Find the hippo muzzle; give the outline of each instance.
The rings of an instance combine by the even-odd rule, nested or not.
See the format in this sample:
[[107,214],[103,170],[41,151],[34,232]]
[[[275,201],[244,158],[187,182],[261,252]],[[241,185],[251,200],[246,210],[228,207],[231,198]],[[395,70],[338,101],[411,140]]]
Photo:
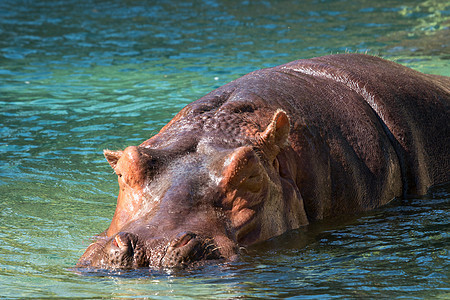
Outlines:
[[104,269],[132,269],[144,267],[159,268],[183,268],[196,265],[202,265],[212,260],[218,261],[223,258],[213,239],[203,238],[191,232],[185,232],[178,234],[171,242],[153,240],[151,242],[142,242],[137,235],[125,232],[120,232],[108,239],[101,239],[89,247],[84,256],[78,261],[77,267],[90,267]]

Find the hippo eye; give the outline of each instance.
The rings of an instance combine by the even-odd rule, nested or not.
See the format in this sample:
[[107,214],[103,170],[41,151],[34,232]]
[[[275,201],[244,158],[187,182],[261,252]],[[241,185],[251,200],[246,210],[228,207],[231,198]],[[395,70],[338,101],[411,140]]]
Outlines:
[[255,193],[261,189],[262,179],[262,172],[260,164],[260,152],[257,148],[249,147],[240,147],[229,156],[229,162],[226,167],[224,175],[231,187],[243,189]]

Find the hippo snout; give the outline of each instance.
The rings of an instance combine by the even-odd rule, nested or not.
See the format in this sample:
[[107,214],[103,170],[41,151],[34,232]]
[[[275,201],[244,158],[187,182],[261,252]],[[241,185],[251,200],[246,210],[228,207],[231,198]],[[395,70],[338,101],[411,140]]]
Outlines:
[[179,234],[170,242],[165,254],[161,261],[161,267],[167,267],[171,268],[176,267],[185,267],[189,265],[195,264],[195,262],[220,259],[221,255],[218,248],[212,239],[202,237],[192,232],[183,232]]
[[115,268],[133,268],[140,267],[148,265],[145,250],[137,235],[132,233],[124,232],[119,232],[114,236],[107,242],[103,251],[106,255],[106,264]]
[[109,241],[109,245],[107,245],[109,257],[110,264],[119,267],[123,266],[128,267],[133,266],[136,252],[138,252],[137,245],[137,237],[133,234],[124,232],[120,232]]
[[96,242],[90,245],[84,255],[80,259],[77,265],[79,267],[113,268],[111,269],[124,268],[135,268],[148,266],[148,261],[144,245],[135,234],[126,232],[120,232],[108,239],[101,238]]
[[223,259],[220,249],[212,238],[206,238],[198,234],[191,232],[183,232],[178,234],[171,240],[168,243],[167,240],[153,237],[142,237],[137,234],[128,232],[120,232],[109,238],[102,239],[92,244],[78,262],[77,267],[88,267],[114,269],[126,269],[143,267],[158,268],[183,268],[196,265],[200,265],[209,261]]

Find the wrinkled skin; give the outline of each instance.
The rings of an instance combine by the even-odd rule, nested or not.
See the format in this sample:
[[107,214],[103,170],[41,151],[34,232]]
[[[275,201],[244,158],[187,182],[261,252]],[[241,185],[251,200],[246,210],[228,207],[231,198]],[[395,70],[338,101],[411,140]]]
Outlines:
[[353,54],[345,54],[297,61],[273,68],[256,71],[225,85],[186,107],[156,135],[138,146],[131,146],[122,151],[104,151],[106,159],[117,174],[120,188],[116,210],[109,228],[91,244],[76,266],[101,268],[184,267],[210,261],[236,259],[241,248],[266,240],[319,219],[373,209],[405,194],[424,194],[430,185],[449,181],[449,119],[450,81],[448,77],[426,75],[376,57]]

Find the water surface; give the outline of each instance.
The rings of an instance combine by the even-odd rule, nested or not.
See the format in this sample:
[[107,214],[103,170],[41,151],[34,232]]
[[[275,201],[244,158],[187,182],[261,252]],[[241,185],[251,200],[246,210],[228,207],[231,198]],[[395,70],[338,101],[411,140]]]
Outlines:
[[423,72],[450,76],[449,24],[450,7],[446,1],[191,1],[47,1],[1,0],[0,8],[0,298],[46,297],[165,298],[237,298],[241,297],[344,298],[377,297],[450,298],[449,263],[450,186],[439,186],[426,196],[400,200],[374,212],[316,223],[250,249],[240,262],[174,273],[145,270],[126,272],[77,273],[71,269],[88,244],[91,236],[102,231],[108,226],[114,210],[118,190],[115,176],[101,154],[104,148],[119,149],[138,144],[152,136],[184,106],[215,88],[251,71],[284,63],[297,59],[344,52],[366,52],[382,56]]

